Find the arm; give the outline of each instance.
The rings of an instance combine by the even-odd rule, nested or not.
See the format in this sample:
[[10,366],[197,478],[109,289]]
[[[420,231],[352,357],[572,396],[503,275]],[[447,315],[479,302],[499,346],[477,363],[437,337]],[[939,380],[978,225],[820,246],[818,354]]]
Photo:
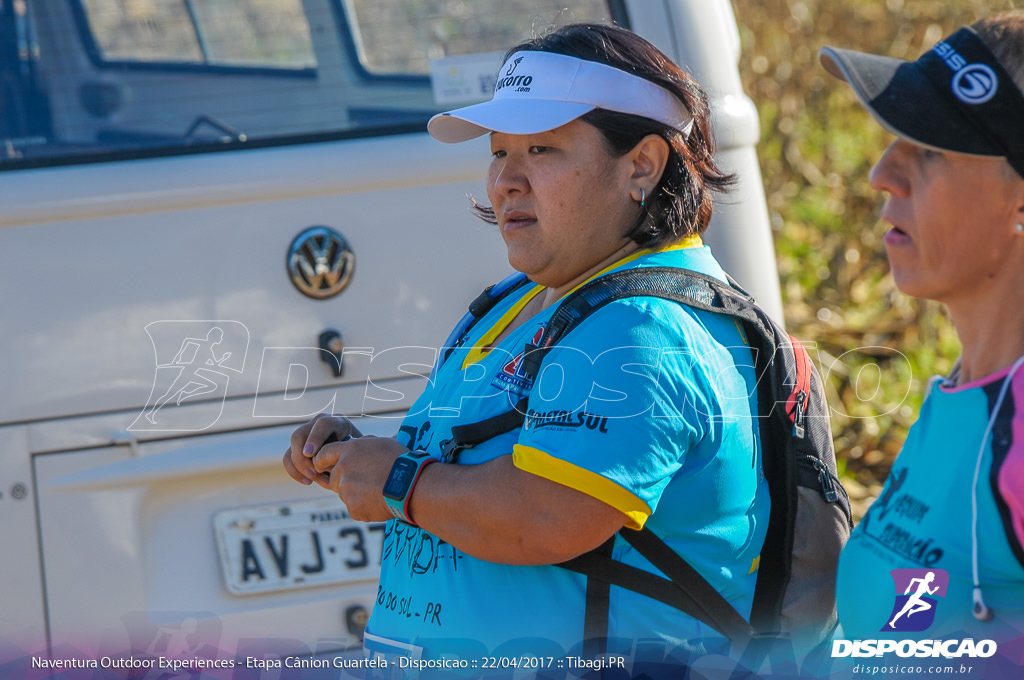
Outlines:
[[[425,468],[413,492],[410,507],[411,516],[421,527],[465,553],[486,561],[525,565],[553,564],[569,559],[599,546],[625,524],[627,516],[603,502],[580,492],[515,468],[508,454],[479,465],[432,464]],[[317,471],[330,474],[324,486],[339,494],[353,518],[365,521],[383,521],[392,517],[384,502],[382,490],[394,460],[406,449],[392,438],[368,437],[325,445],[312,460]]]
[[611,506],[589,495],[516,468],[509,454],[480,465],[472,466],[431,465],[427,467],[412,498],[411,511],[414,519],[432,533],[442,537],[458,549],[481,559],[509,564],[534,565],[559,563],[598,547],[626,524],[626,516]]
[[[599,546],[625,524],[626,516],[607,504],[581,492],[515,468],[510,454],[480,465],[431,464],[425,468],[411,498],[410,513],[421,527],[466,553],[480,559],[510,564],[551,564],[564,561]],[[286,470],[293,479],[307,485],[314,482],[340,495],[353,518],[365,521],[383,521],[393,518],[383,500],[382,489],[396,457],[407,450],[393,438],[362,436],[346,418],[322,415],[295,431],[283,461]],[[323,444],[333,434],[342,439],[349,435],[357,438]]]
[[[426,465],[410,498],[409,514],[420,526],[467,554],[485,560],[513,564],[548,564],[564,561],[597,547],[626,524],[638,529],[653,510],[662,491],[681,466],[686,451],[704,435],[705,415],[713,410],[704,397],[706,377],[694,375],[692,355],[676,353],[662,359],[661,347],[675,348],[680,342],[679,329],[663,326],[647,308],[620,310],[613,322],[596,323],[608,306],[574,331],[579,344],[566,350],[572,374],[565,381],[589,393],[588,385],[599,375],[602,389],[627,396],[626,400],[594,401],[595,413],[585,413],[579,400],[580,390],[566,390],[545,400],[534,394],[530,407],[545,412],[574,412],[574,426],[529,427],[520,434],[515,456],[506,455],[475,465]],[[325,423],[307,431],[297,431],[284,464],[295,480],[316,481],[340,495],[354,518],[369,521],[391,519],[381,491],[395,458],[407,449],[394,439],[367,437],[322,446],[328,432],[347,433],[344,426]],[[679,323],[703,337],[708,333],[687,315]],[[578,360],[587,351],[598,358],[596,366]],[[717,363],[735,369],[728,354]],[[707,359],[703,344],[693,350]],[[663,378],[657,373],[662,367],[669,371]],[[746,399],[746,384],[738,394]],[[721,353],[717,344],[706,349]]]

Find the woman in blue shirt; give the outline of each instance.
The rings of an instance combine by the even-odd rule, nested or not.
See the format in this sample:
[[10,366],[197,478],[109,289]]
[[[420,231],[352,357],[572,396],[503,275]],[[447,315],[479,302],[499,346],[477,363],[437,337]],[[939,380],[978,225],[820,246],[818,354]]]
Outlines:
[[[756,383],[749,351],[731,319],[649,296],[619,300],[598,309],[549,354],[536,386],[522,370],[524,350],[544,328],[561,298],[587,281],[624,268],[667,266],[692,269],[724,281],[726,276],[700,238],[710,219],[714,195],[732,182],[714,163],[708,99],[695,81],[657,49],[629,31],[608,26],[573,25],[516,47],[506,57],[491,101],[436,116],[427,127],[434,137],[449,144],[489,134],[492,158],[487,178],[488,205],[476,205],[477,213],[501,232],[511,265],[530,279],[479,319],[458,351],[444,359],[395,438],[359,437],[349,419],[324,416],[297,430],[283,464],[296,481],[319,484],[339,494],[355,519],[388,520],[380,584],[383,601],[399,605],[375,607],[365,635],[368,650],[431,661],[529,655],[562,660],[580,654],[585,626],[586,577],[554,566],[615,539],[611,557],[649,572],[654,568],[616,533],[647,526],[693,565],[745,617],[750,611],[769,507],[757,436]],[[606,626],[608,653],[683,663],[678,654],[727,648],[726,639],[693,617],[630,590],[611,588]],[[526,424],[439,463],[453,428],[503,413],[528,393]],[[323,444],[333,433],[344,441]]]

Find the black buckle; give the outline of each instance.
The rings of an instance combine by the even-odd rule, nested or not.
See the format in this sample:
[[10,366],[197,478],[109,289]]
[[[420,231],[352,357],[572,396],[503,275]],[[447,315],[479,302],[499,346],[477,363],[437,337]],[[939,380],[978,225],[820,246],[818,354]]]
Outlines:
[[455,463],[462,450],[473,448],[473,445],[459,442],[454,439],[448,439],[440,442],[441,453],[440,462],[445,463]]

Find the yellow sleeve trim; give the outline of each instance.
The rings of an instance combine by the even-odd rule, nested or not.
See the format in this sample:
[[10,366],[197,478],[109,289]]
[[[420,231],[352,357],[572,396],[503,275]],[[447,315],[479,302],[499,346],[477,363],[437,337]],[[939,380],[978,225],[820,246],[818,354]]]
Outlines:
[[574,489],[609,504],[627,516],[626,527],[637,530],[642,529],[647,519],[652,513],[650,507],[638,497],[618,484],[600,475],[552,456],[538,449],[532,447],[516,444],[513,448],[513,463],[517,468]]

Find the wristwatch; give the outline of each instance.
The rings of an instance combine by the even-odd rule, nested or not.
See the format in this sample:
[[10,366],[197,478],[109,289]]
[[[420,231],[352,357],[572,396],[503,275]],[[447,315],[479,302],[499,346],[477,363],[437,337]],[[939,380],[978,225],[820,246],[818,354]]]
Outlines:
[[396,459],[383,488],[383,496],[389,509],[396,519],[411,525],[416,526],[410,517],[408,505],[415,486],[424,468],[437,460],[425,451],[407,451]]

